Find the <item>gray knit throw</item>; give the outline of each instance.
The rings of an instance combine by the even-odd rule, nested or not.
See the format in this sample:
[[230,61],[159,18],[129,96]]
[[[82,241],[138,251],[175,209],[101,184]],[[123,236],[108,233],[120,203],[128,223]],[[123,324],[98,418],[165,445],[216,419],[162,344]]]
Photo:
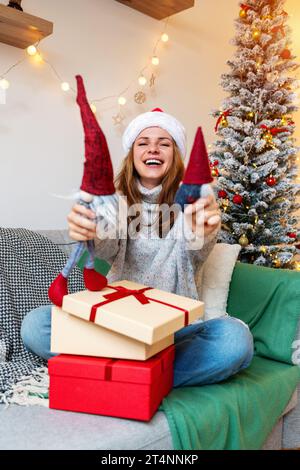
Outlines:
[[[24,348],[20,333],[22,320],[29,311],[39,306],[51,303],[48,297],[48,289],[51,282],[61,270],[65,263],[67,258],[66,254],[54,243],[42,235],[23,228],[0,228],[0,392],[5,393],[23,376],[29,375],[42,366],[48,365],[45,361]],[[69,278],[69,293],[84,289],[81,270],[76,266]]]

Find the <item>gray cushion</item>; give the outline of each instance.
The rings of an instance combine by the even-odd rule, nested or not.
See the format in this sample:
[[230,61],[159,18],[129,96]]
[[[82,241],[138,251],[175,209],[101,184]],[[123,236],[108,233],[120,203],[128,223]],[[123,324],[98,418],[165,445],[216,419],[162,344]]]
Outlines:
[[11,450],[15,449],[36,450],[54,449],[73,450],[79,449],[86,450],[137,450],[141,449],[164,450],[172,449],[172,442],[167,421],[163,412],[158,411],[150,422],[143,422],[125,419],[53,410],[40,406],[23,406],[11,405],[6,410],[4,405],[0,405],[0,414],[1,428],[6,431],[0,433],[0,449]]

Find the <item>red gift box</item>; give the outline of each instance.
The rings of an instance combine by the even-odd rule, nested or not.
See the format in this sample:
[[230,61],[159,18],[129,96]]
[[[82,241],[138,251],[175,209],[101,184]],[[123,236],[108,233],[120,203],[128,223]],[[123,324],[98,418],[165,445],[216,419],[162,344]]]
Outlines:
[[48,364],[50,380],[49,401],[49,408],[103,415],[147,421],[151,419],[157,410],[162,400],[171,390],[173,386],[173,364],[175,353],[174,344],[167,348],[146,361],[124,360],[101,358],[87,356],[59,355],[49,359]]

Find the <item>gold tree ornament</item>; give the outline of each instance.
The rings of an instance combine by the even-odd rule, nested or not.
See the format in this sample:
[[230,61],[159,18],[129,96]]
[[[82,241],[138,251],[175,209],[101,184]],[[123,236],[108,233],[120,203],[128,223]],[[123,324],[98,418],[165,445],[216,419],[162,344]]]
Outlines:
[[260,57],[256,60],[256,68],[258,71],[263,63],[263,59],[264,58]]
[[276,148],[273,142],[273,136],[272,134],[269,130],[265,132],[262,137],[266,142],[267,145],[271,148]]
[[222,207],[225,213],[226,212],[228,208],[229,204],[229,200],[227,197],[226,199],[222,199],[221,205],[221,209]]
[[272,263],[273,267],[277,268],[281,267],[281,263],[280,259],[275,257],[272,261]]
[[261,31],[257,29],[256,29],[252,31],[252,38],[256,41],[258,41],[260,39],[261,35]]
[[138,92],[134,95],[134,99],[137,104],[143,104],[146,100],[146,94],[144,92],[140,91]]
[[283,117],[282,115],[281,121],[281,125],[284,126],[289,125],[291,122],[291,118],[287,117],[289,116],[284,115]]
[[261,246],[259,250],[261,253],[266,253],[267,252],[267,248],[265,246]]
[[282,116],[281,121],[280,120],[281,125],[286,125],[287,123],[287,121],[286,116]]
[[294,261],[293,264],[293,269],[297,271],[300,271],[300,261]]
[[273,137],[270,131],[268,131],[264,133],[263,138],[267,143],[271,143],[273,139]]
[[249,113],[248,111],[246,115],[247,119],[252,120],[254,118],[255,114],[253,111],[250,111]]
[[245,247],[249,245],[249,241],[246,235],[244,234],[243,233],[239,239],[239,244],[244,247]]
[[224,116],[222,116],[220,123],[221,126],[224,127],[228,127],[228,122],[226,117]]

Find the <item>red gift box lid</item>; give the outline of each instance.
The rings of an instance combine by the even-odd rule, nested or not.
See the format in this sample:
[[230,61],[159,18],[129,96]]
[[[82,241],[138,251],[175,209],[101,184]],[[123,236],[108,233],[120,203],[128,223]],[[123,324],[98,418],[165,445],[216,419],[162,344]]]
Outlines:
[[48,360],[48,364],[49,376],[54,375],[58,376],[96,379],[101,380],[109,380],[121,382],[141,383],[148,384],[152,383],[160,378],[163,371],[172,366],[175,355],[175,349],[173,344],[146,361],[130,360],[125,360],[74,355],[61,354]]

